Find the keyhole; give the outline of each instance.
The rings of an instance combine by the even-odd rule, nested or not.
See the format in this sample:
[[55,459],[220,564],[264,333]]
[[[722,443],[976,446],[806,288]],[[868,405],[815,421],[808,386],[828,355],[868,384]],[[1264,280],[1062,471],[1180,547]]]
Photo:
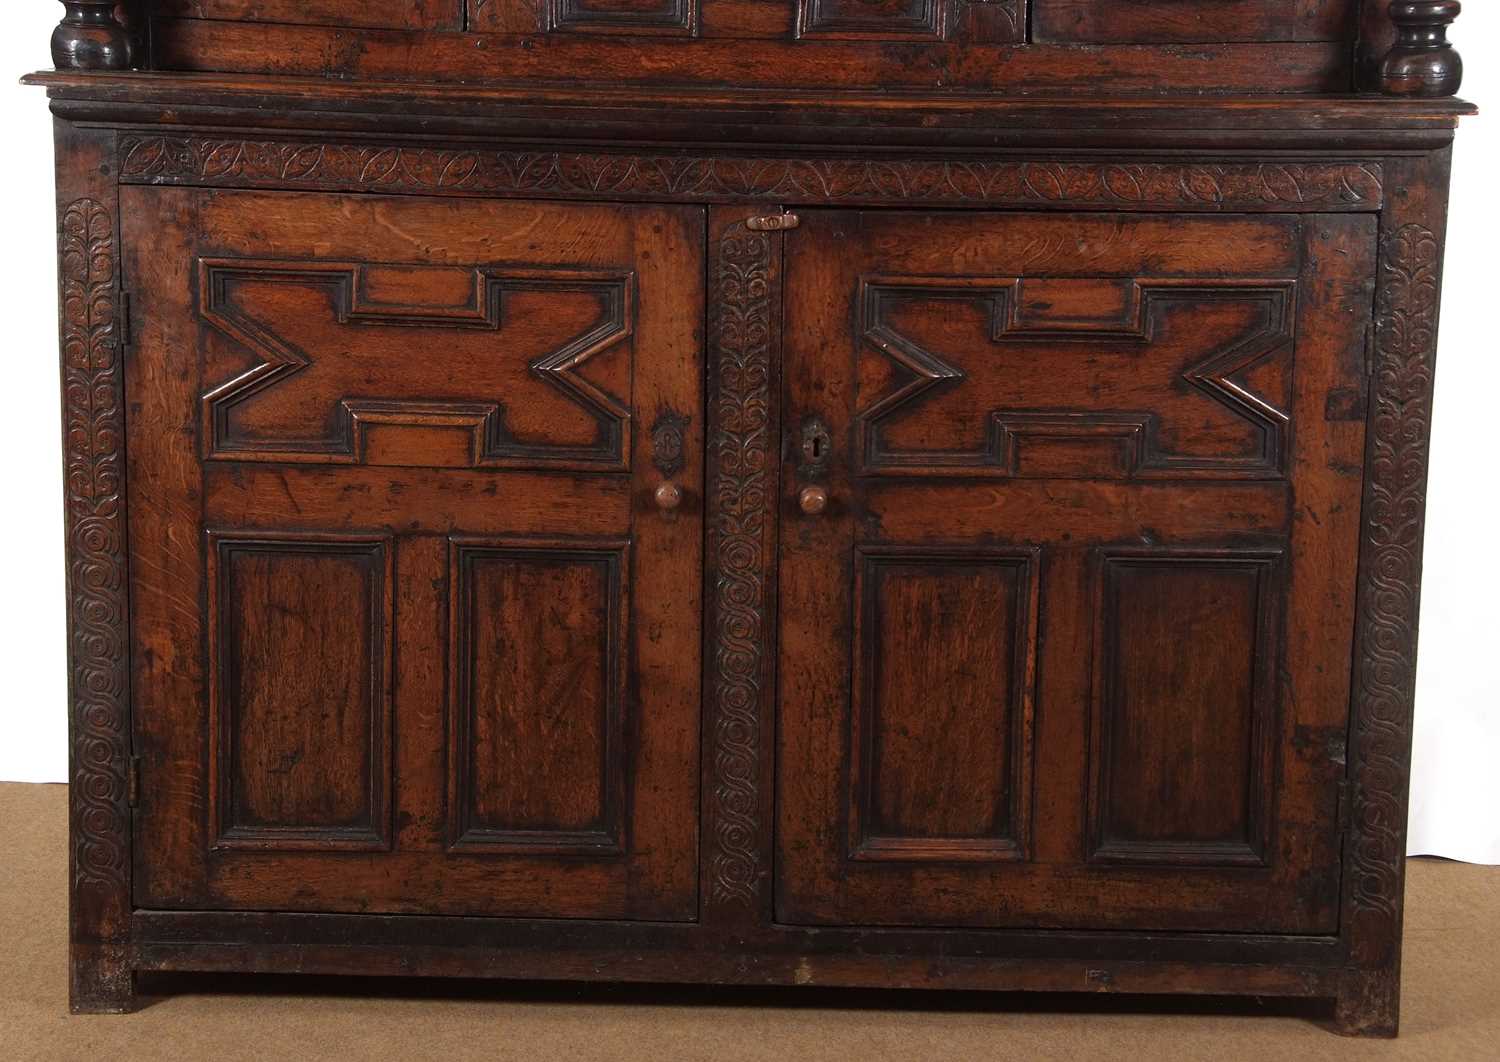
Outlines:
[[804,472],[815,475],[820,472],[829,459],[831,450],[831,441],[825,424],[819,418],[813,417],[804,422],[801,435]]

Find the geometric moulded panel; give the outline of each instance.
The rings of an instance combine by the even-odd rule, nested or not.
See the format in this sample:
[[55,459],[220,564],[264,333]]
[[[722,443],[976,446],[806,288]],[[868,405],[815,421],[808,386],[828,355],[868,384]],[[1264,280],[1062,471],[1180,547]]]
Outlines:
[[448,834],[451,851],[615,855],[623,851],[624,791],[624,701],[627,543],[590,541],[545,542],[451,538],[450,543],[450,717]]
[[198,314],[204,324],[202,430],[206,459],[411,467],[546,469],[625,472],[629,467],[634,278],[631,274],[592,271],[388,263],[205,259],[199,261]]
[[850,855],[860,861],[1009,861],[1027,858],[1039,564],[1037,550],[1020,548],[861,548],[857,556],[855,667]]
[[210,732],[210,791],[216,848],[385,851],[390,839],[390,688],[393,602],[391,541],[384,536],[208,532]]
[[860,345],[856,445],[859,474],[1061,479],[1283,478],[1291,394],[1296,281],[1286,280],[1077,277],[1038,278],[871,276],[860,279],[857,298]]
[[1280,550],[1109,550],[1098,554],[1089,809],[1091,862],[1183,866],[1265,866],[1269,863],[1274,771],[1273,763],[1282,598]]

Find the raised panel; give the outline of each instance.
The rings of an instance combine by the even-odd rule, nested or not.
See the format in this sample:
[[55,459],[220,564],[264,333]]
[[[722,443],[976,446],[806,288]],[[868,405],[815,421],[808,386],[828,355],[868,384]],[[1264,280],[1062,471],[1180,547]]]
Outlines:
[[587,852],[597,855],[623,851],[623,757],[625,578],[628,544],[617,542],[541,542],[458,539],[450,540],[450,650],[449,847],[457,851]]
[[1025,858],[1030,804],[1030,757],[1039,558],[1035,550],[965,549],[865,549],[858,551],[855,605],[858,618],[852,723],[851,857],[857,860],[1011,860]]
[[461,29],[464,0],[314,0],[152,0],[154,14],[162,16],[377,28]]
[[211,783],[216,848],[382,850],[389,847],[390,755],[390,683],[393,629],[392,550],[389,538],[370,536],[209,532],[208,545]]
[[798,13],[797,28],[798,36],[840,39],[941,40],[946,36],[952,0],[797,0]]
[[547,19],[547,29],[554,31],[571,31],[593,33],[625,33],[639,35],[689,36],[696,32],[700,0],[544,0]]
[[205,455],[209,459],[464,468],[569,468],[618,472],[628,468],[634,298],[634,275],[559,269],[203,258],[199,263],[198,316],[227,342],[205,343],[202,412]]
[[1207,477],[1276,478],[1283,474],[1292,385],[1292,346],[1296,283],[1292,280],[1201,280],[1182,278],[1053,277],[1039,278],[868,276],[861,279],[857,299],[861,346],[857,432],[860,471],[868,475],[954,475],[1018,478],[1152,479]]
[[1106,550],[1099,555],[1091,751],[1091,839],[1089,857],[1092,862],[1192,866],[1268,865],[1281,613],[1284,606],[1281,582],[1282,550]]

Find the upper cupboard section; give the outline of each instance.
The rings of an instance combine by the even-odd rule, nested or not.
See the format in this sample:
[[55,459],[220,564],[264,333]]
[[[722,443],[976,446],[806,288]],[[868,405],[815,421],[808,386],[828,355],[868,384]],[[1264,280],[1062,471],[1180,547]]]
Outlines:
[[385,79],[529,81],[799,88],[897,88],[1086,93],[1347,91],[1361,0],[918,0],[156,0],[155,64],[162,69],[282,73]]
[[157,12],[166,17],[392,29],[469,30],[484,33],[582,32],[751,38],[807,38],[895,40],[966,40],[991,42],[1190,43],[1245,41],[1333,41],[1349,37],[1360,0],[1133,0],[927,0],[157,0]]

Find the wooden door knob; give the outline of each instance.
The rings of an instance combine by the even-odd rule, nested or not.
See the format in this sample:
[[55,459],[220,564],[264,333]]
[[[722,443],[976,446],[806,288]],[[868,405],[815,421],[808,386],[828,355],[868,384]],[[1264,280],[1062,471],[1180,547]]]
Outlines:
[[829,500],[828,492],[824,488],[816,486],[808,486],[801,491],[799,497],[799,505],[802,512],[808,515],[820,515],[826,510]]
[[667,482],[657,487],[654,493],[654,499],[657,506],[662,512],[669,512],[674,511],[680,507],[684,499],[682,488],[675,483]]

